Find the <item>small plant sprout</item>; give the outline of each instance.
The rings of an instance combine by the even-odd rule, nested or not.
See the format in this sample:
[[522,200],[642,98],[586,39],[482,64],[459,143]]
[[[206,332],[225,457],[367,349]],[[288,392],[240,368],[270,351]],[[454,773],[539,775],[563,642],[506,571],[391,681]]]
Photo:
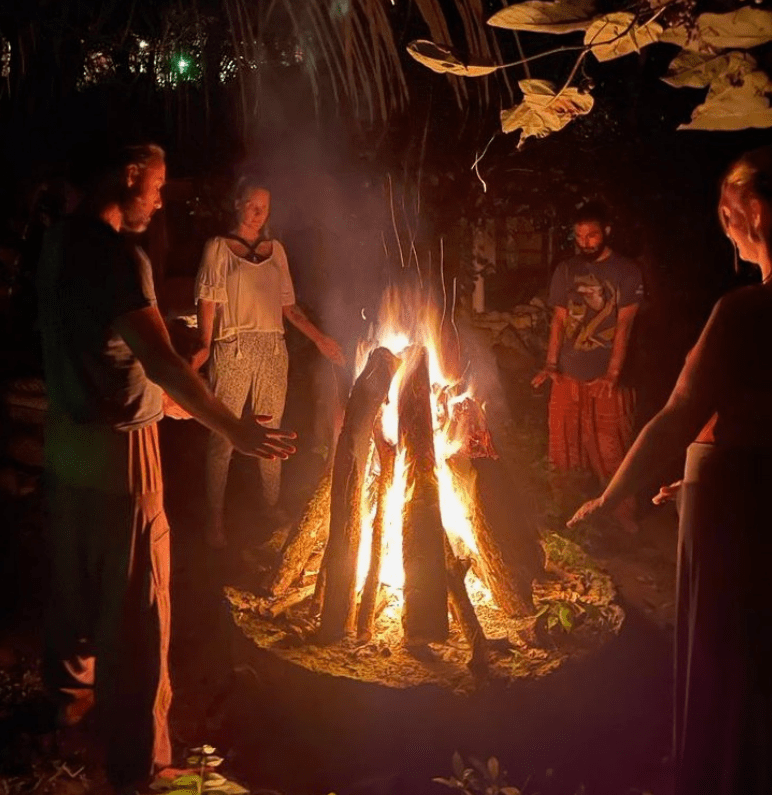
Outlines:
[[460,790],[468,795],[522,795],[521,789],[508,785],[506,781],[506,771],[502,770],[496,757],[490,757],[486,764],[470,756],[469,766],[465,765],[463,758],[459,752],[455,752],[452,761],[453,775],[448,778],[436,777],[431,780],[451,788]]
[[216,748],[210,745],[203,745],[191,750],[186,762],[189,769],[198,769],[198,773],[188,773],[172,779],[157,777],[151,786],[154,791],[163,791],[165,795],[248,795],[248,790],[236,782],[228,779],[213,769],[221,765],[224,759],[216,754]]

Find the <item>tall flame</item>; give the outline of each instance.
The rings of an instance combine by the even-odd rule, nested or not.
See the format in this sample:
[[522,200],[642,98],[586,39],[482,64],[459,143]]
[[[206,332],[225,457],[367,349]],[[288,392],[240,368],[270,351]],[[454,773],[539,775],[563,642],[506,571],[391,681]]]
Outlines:
[[[378,347],[385,347],[404,360],[409,348],[416,345],[425,347],[428,354],[435,453],[442,522],[455,552],[467,554],[476,550],[471,522],[472,502],[447,462],[460,448],[463,441],[449,420],[454,405],[471,396],[471,387],[449,374],[443,358],[442,318],[435,304],[419,294],[417,290],[398,290],[392,287],[384,295],[376,323],[370,328],[367,339],[360,342],[357,352],[356,375],[362,372],[371,351]],[[406,452],[399,442],[399,395],[407,368],[404,363],[393,378],[387,401],[380,413],[384,438],[398,449],[394,477],[386,497],[383,546],[380,579],[381,583],[399,595],[404,582],[402,551],[402,529],[404,506],[411,496],[406,494],[407,468]],[[369,568],[374,506],[368,505],[362,511],[362,543],[358,560],[357,587],[361,589]],[[378,466],[377,456],[373,456],[372,466]]]

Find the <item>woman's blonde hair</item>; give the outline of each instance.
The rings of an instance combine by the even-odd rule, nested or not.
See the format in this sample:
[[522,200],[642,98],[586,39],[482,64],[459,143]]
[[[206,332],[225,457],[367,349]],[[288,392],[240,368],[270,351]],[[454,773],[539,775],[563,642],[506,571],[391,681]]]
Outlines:
[[[722,181],[719,208],[724,204],[724,200],[730,197],[734,198],[741,209],[750,228],[752,227],[748,213],[750,200],[754,198],[762,200],[768,203],[772,203],[772,144],[745,153],[732,164],[727,171]],[[726,218],[720,210],[719,217],[723,227],[726,232]]]

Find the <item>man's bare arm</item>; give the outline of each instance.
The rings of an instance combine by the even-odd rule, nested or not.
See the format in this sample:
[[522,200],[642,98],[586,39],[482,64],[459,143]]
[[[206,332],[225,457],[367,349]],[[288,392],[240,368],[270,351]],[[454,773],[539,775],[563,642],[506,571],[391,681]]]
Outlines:
[[632,304],[619,309],[611,356],[607,370],[607,375],[616,379],[618,378],[624,365],[627,353],[632,329],[635,317],[639,308],[639,304]]
[[538,388],[549,378],[555,378],[557,371],[557,364],[560,350],[563,340],[565,323],[567,316],[567,309],[564,307],[556,306],[553,313],[550,330],[550,334],[545,366],[533,379],[531,383],[534,388]]
[[234,414],[212,394],[191,367],[177,354],[172,345],[166,327],[157,307],[153,306],[124,314],[115,321],[114,326],[140,361],[149,379],[156,383],[175,401],[206,427],[225,436],[243,453],[268,458],[274,457],[285,458],[295,450],[285,439],[294,438],[293,433],[282,430],[271,430],[248,418],[242,420]]
[[199,337],[199,346],[193,355],[191,365],[194,370],[200,369],[210,357],[213,332],[214,318],[216,303],[212,301],[204,299],[199,299],[197,303],[197,325]]

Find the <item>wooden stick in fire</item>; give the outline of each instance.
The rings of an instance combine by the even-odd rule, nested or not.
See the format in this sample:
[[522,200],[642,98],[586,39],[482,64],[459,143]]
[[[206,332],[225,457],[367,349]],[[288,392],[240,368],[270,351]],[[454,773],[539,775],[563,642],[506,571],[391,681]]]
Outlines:
[[374,422],[378,411],[387,396],[390,384],[400,360],[384,347],[373,350],[364,369],[354,384],[347,405],[334,459],[331,494],[329,536],[322,565],[325,580],[318,642],[329,643],[337,641],[354,628],[356,595],[356,572],[361,529],[360,525],[362,493]]
[[[452,407],[450,419],[450,434],[464,439],[463,449],[456,455],[457,462],[451,466],[455,478],[463,479],[473,491],[472,527],[486,581],[499,608],[512,617],[524,617],[533,613],[532,581],[544,575],[544,555],[533,509],[528,503],[522,490],[512,478],[508,468],[496,452],[482,408],[475,400],[468,398]],[[459,465],[465,461],[472,474],[462,475]]]
[[444,531],[440,511],[439,488],[437,479],[427,350],[423,347],[413,346],[408,359],[413,366],[402,386],[399,399],[399,438],[406,451],[408,471],[403,527],[403,559],[405,574],[403,614],[402,618],[404,643],[408,646],[445,641],[448,636],[448,600],[444,545]]
[[378,482],[376,511],[373,524],[370,564],[361,595],[357,621],[357,637],[361,640],[370,640],[372,634],[376,611],[377,596],[379,591],[386,503],[388,491],[392,484],[394,476],[396,457],[396,448],[386,440],[381,425],[379,414],[374,427],[375,444],[380,463],[380,470]]
[[299,521],[289,536],[282,550],[279,562],[265,586],[272,596],[278,596],[284,593],[301,574],[315,548],[326,542],[329,529],[329,521],[331,494],[332,473],[330,468],[324,474],[315,491],[306,505]]
[[471,464],[475,474],[475,494],[472,521],[473,532],[486,575],[485,579],[497,605],[511,617],[524,617],[532,614],[534,610],[532,591],[533,580],[544,576],[544,554],[536,524],[523,495],[514,483],[501,459],[485,458],[472,458]]
[[483,674],[488,668],[488,656],[487,641],[483,630],[480,624],[465,585],[466,568],[455,555],[446,534],[444,538],[445,561],[448,577],[449,603],[454,616],[472,652],[468,666],[474,673]]

